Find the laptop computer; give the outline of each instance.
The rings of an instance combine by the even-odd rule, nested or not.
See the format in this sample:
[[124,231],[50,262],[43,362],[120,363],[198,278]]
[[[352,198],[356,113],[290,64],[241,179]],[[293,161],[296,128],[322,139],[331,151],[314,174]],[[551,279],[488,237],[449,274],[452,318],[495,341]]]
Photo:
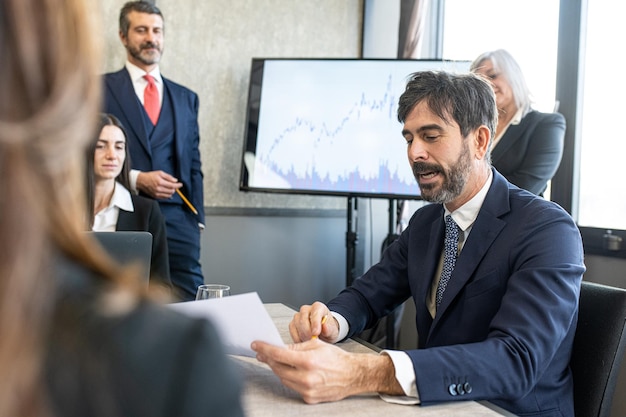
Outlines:
[[143,267],[146,284],[149,281],[152,249],[152,234],[145,231],[126,231],[104,232],[86,232],[91,234],[110,255],[114,259],[123,265],[140,263]]

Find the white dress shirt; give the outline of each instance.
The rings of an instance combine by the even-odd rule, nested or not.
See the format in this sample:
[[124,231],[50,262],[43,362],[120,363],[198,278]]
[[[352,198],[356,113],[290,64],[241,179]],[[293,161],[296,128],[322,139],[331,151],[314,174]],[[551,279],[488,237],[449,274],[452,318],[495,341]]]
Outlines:
[[93,227],[92,228],[93,231],[115,231],[119,215],[119,210],[123,210],[129,212],[134,212],[134,207],[132,201],[131,194],[123,185],[116,181],[113,194],[109,205],[95,214]]

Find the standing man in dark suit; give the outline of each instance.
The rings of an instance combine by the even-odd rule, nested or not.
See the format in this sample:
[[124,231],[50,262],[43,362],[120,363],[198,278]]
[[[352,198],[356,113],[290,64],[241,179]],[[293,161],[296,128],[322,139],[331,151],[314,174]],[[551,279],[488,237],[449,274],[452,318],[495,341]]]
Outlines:
[[[302,307],[290,324],[290,333],[295,342],[286,349],[257,341],[252,344],[259,360],[266,362],[287,386],[299,392],[308,403],[332,401],[367,392],[380,392],[385,400],[413,404],[465,400],[488,400],[516,414],[539,416],[573,416],[573,381],[569,363],[577,322],[580,285],[585,269],[581,236],[572,218],[559,206],[511,184],[490,165],[489,146],[498,119],[492,87],[481,76],[424,72],[413,74],[399,100],[398,113],[410,163],[424,199],[432,203],[416,211],[404,233],[386,249],[381,261],[326,305],[319,302]],[[419,346],[403,351],[385,351],[380,355],[349,353],[329,344],[361,332],[409,298],[414,302]]]
[[121,8],[119,23],[119,36],[127,51],[127,61],[125,67],[119,71],[105,75],[105,111],[118,117],[127,130],[132,167],[131,176],[131,187],[141,194],[156,199],[166,220],[171,280],[182,300],[194,299],[197,287],[204,282],[200,262],[200,232],[204,225],[203,198],[203,178],[199,148],[198,97],[194,92],[161,76],[159,69],[164,40],[164,21],[160,11],[154,4],[144,1],[130,1]]

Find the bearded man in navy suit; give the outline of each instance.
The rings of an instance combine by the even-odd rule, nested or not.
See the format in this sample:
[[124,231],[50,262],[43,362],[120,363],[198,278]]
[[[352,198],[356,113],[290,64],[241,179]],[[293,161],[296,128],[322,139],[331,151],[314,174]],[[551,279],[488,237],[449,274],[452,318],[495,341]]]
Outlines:
[[[288,327],[295,343],[286,349],[255,340],[252,345],[258,359],[268,364],[286,386],[299,392],[307,403],[333,401],[362,393],[379,392],[385,401],[413,404],[466,400],[487,400],[517,415],[552,417],[574,416],[573,379],[569,364],[577,323],[580,286],[584,271],[582,238],[572,218],[560,206],[512,185],[490,165],[490,142],[498,120],[493,90],[487,81],[473,74],[456,75],[439,72],[412,73],[398,106],[398,120],[403,123],[402,133],[407,147],[407,155],[424,200],[432,202],[416,211],[404,232],[385,251],[380,262],[326,304],[319,302],[302,306]],[[405,350],[386,350],[380,355],[348,353],[331,344],[367,329],[408,299],[414,303],[418,345]]]
[[[203,178],[199,148],[198,97],[194,92],[161,76],[159,69],[159,63],[163,51],[164,31],[163,17],[159,9],[151,3],[143,1],[132,1],[125,4],[120,11],[119,36],[127,51],[127,61],[125,67],[117,72],[105,74],[105,100],[104,111],[116,115],[127,129],[129,150],[131,159],[131,187],[140,194],[156,199],[166,219],[170,272],[172,282],[180,300],[193,300],[197,289],[204,281],[200,263],[200,233],[204,226],[203,195]],[[153,91],[152,96],[157,106],[156,113],[147,111],[144,105],[154,101],[146,96],[149,90]]]

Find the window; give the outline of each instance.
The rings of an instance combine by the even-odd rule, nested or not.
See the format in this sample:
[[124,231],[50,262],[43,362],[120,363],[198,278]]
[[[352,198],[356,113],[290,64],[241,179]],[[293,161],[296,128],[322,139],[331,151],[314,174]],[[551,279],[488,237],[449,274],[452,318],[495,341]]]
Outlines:
[[626,27],[623,22],[626,17],[626,5],[621,2],[597,1],[588,1],[586,45],[585,49],[581,131],[579,196],[578,207],[578,222],[579,226],[610,229],[626,229],[626,187],[625,180],[626,132],[622,124],[626,111],[625,99],[626,95],[626,85],[620,78],[626,59],[617,46],[626,38]]
[[[561,102],[559,109],[566,117],[568,123],[564,153],[560,168],[552,182],[555,200],[573,214],[581,230],[586,254],[626,258],[626,188],[622,183],[626,178],[622,168],[626,147],[626,136],[620,122],[626,113],[626,84],[618,78],[626,60],[616,45],[626,38],[626,28],[623,23],[626,13],[626,4],[619,2],[580,0],[532,0],[521,2],[502,0],[443,0],[443,57],[449,59],[472,59],[482,51],[503,48],[509,50],[521,65],[531,89],[535,95],[538,110],[550,112],[557,85]],[[475,23],[486,20],[491,23],[481,25]],[[617,75],[607,75],[610,70]]]
[[443,45],[442,58],[447,59],[473,60],[483,52],[498,49],[507,49],[520,65],[533,94],[535,103],[534,108],[548,113],[555,109],[555,94],[558,36],[559,0],[526,0],[522,2],[510,0],[445,0],[443,20]]

